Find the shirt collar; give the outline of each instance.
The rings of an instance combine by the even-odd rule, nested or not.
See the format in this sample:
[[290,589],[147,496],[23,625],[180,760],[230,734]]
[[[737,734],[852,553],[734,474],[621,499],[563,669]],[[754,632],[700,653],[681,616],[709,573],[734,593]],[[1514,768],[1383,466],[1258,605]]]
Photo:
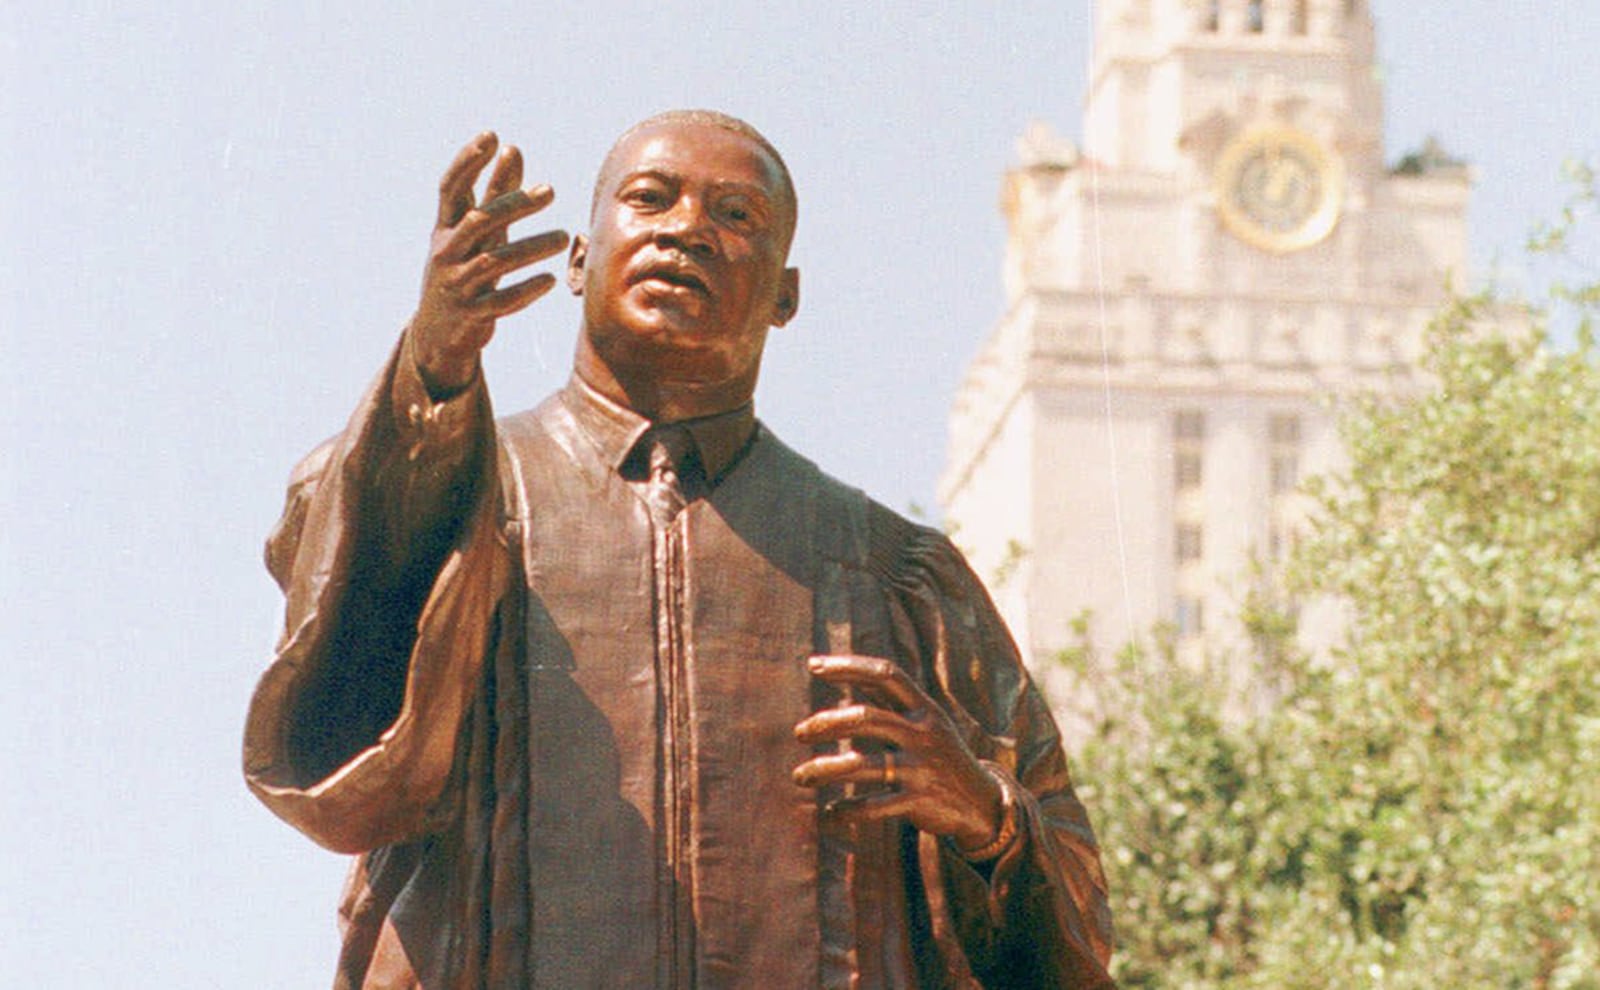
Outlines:
[[[619,471],[641,438],[655,423],[599,393],[575,373],[561,394],[562,401],[614,471]],[[693,438],[708,479],[714,484],[734,463],[750,441],[756,426],[752,403],[747,403],[733,410],[699,418],[678,421],[674,424],[685,428]]]

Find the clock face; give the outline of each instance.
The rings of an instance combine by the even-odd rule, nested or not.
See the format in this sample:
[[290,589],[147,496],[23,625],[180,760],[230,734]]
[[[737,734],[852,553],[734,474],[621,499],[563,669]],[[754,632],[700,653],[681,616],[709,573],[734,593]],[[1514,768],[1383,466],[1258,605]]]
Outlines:
[[1265,250],[1285,252],[1306,248],[1326,238],[1338,220],[1342,189],[1342,170],[1313,138],[1287,128],[1264,128],[1245,133],[1224,151],[1216,172],[1218,214],[1229,230],[1246,242]]

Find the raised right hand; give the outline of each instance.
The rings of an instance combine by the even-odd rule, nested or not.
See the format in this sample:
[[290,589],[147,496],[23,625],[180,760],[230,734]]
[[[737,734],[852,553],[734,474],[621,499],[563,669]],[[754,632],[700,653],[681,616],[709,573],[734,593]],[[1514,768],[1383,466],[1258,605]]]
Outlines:
[[548,184],[522,189],[523,163],[519,149],[508,145],[499,156],[479,203],[473,189],[482,170],[494,156],[499,141],[493,132],[484,132],[463,147],[441,179],[438,216],[424,273],[420,303],[411,323],[413,353],[425,384],[436,394],[458,390],[470,383],[476,371],[479,353],[492,337],[497,319],[523,309],[551,289],[557,278],[545,271],[503,288],[497,285],[501,277],[566,250],[569,234],[559,229],[509,241],[509,225],[546,207],[554,197]]

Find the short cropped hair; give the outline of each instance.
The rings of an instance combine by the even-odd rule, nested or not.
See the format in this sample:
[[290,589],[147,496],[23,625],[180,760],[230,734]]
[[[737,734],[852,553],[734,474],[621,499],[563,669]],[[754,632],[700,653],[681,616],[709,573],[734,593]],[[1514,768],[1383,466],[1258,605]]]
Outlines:
[[781,180],[782,190],[787,197],[792,214],[791,227],[797,218],[797,197],[792,177],[782,156],[768,139],[753,126],[741,119],[719,111],[704,109],[672,109],[653,115],[631,126],[619,136],[608,151],[596,179],[591,199],[591,218],[597,209],[607,171],[606,165],[619,146],[639,131],[665,124],[684,124],[716,127],[737,134],[754,142],[765,152],[776,166]]

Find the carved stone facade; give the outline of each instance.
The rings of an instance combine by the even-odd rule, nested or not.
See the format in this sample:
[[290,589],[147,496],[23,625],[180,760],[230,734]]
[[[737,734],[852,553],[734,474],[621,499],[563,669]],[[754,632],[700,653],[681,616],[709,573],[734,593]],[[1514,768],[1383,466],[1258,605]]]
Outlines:
[[[1004,178],[1006,312],[969,369],[952,411],[947,467],[938,492],[947,519],[995,596],[1025,652],[1038,659],[1072,641],[1072,618],[1091,609],[1096,643],[1110,648],[1171,622],[1181,652],[1243,655],[1247,645],[1238,617],[1255,561],[1269,567],[1290,545],[1307,509],[1296,482],[1337,464],[1340,452],[1328,396],[1412,386],[1424,326],[1465,264],[1469,170],[1438,152],[1386,166],[1372,18],[1361,0],[1099,0],[1082,151],[1037,124],[1019,140],[1019,164]],[[1315,649],[1338,628],[1331,604],[1310,602],[1301,612],[1301,641]]]

